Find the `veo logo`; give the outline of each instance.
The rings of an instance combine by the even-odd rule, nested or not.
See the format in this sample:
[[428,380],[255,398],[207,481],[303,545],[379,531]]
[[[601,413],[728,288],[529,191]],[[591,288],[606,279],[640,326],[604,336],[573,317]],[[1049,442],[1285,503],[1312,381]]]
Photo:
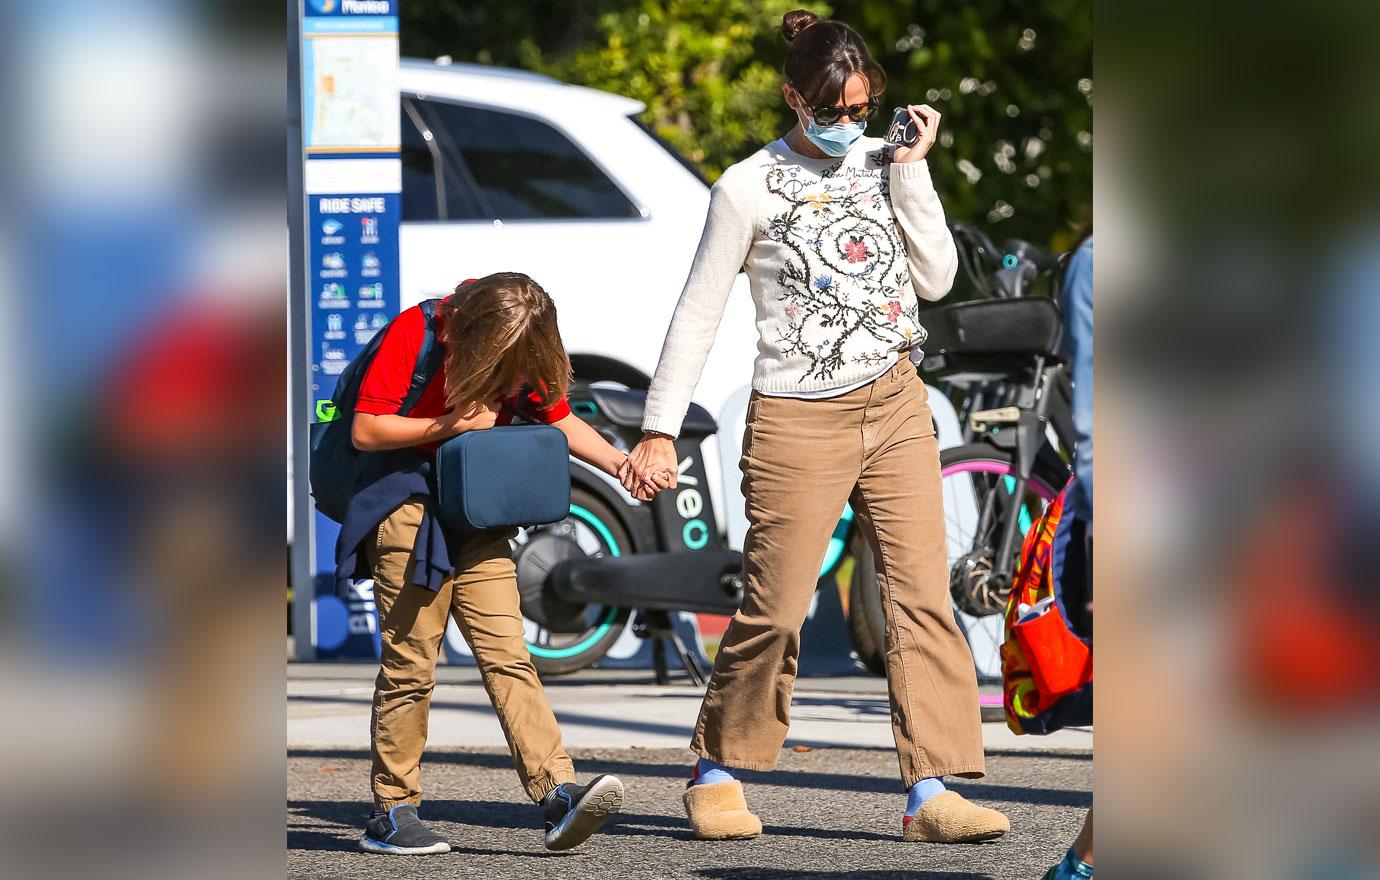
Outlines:
[[686,520],[682,530],[682,538],[686,546],[692,550],[700,550],[707,545],[709,538],[709,528],[700,516],[704,508],[704,498],[697,488],[699,479],[687,473],[694,463],[692,457],[688,456],[678,463],[678,487],[686,487],[679,490],[676,499],[676,510],[681,517]]

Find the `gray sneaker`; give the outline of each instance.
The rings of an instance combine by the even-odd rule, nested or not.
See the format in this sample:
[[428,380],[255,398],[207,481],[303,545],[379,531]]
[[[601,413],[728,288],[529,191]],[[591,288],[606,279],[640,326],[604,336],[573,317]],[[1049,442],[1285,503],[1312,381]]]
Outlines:
[[398,855],[418,855],[448,853],[451,845],[420,821],[415,804],[400,804],[387,811],[375,811],[368,821],[365,832],[359,841],[359,848],[367,852]]
[[603,826],[622,806],[624,793],[622,782],[612,775],[600,775],[584,786],[568,783],[561,784],[544,798],[541,804],[545,819],[545,847],[550,850],[567,850],[582,843]]

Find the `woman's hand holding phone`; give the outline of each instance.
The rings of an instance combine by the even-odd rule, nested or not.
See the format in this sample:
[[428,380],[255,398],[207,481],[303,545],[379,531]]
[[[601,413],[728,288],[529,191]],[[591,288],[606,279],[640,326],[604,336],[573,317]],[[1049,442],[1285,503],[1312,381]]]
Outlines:
[[903,163],[917,161],[925,157],[935,142],[942,115],[927,103],[922,105],[909,105],[906,109],[918,132],[918,139],[911,146],[896,146],[893,156],[893,161]]

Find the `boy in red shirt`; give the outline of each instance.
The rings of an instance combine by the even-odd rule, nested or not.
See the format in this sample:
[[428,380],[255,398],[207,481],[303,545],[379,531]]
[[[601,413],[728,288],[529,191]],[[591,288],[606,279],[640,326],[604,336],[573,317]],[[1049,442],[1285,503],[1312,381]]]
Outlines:
[[[433,522],[428,494],[405,496],[361,541],[374,582],[381,632],[381,664],[373,700],[371,781],[375,810],[359,843],[362,850],[381,853],[420,854],[448,852],[449,844],[421,822],[416,813],[421,797],[419,766],[425,742],[435,666],[449,617],[453,615],[473,652],[527,794],[545,810],[547,848],[565,850],[585,840],[622,806],[623,786],[608,774],[576,786],[573,768],[526,647],[510,541],[513,529],[491,529],[467,533],[434,591],[417,572],[423,522]],[[353,444],[364,452],[415,448],[419,462],[431,458],[440,443],[463,432],[508,424],[517,416],[555,426],[567,435],[571,454],[614,476],[627,458],[572,412],[564,397],[572,370],[557,329],[555,306],[544,290],[524,274],[500,273],[464,283],[435,310],[437,340],[444,348],[443,364],[407,415],[399,415],[426,330],[420,306],[405,311],[391,324],[361,384],[352,425]]]

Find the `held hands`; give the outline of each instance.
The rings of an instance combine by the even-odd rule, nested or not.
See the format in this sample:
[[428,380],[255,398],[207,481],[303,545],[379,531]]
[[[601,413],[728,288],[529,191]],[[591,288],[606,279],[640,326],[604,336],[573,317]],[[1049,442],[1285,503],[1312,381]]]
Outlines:
[[917,127],[919,134],[917,141],[909,147],[903,146],[896,147],[893,157],[893,161],[903,163],[923,160],[935,142],[942,115],[927,103],[923,105],[909,105],[906,110]]
[[648,433],[636,446],[620,468],[617,475],[624,488],[640,501],[650,501],[659,491],[677,486],[678,463],[672,438],[665,435]]

